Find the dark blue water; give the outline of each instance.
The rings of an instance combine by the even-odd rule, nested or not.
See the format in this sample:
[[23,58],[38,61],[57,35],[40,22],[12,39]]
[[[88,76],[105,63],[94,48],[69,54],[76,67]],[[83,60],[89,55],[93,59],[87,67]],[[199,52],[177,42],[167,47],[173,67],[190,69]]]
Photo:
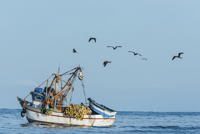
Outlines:
[[145,133],[152,134],[178,134],[176,133],[185,134],[200,134],[200,112],[135,112],[119,111],[116,116],[116,119],[112,127],[73,127],[58,125],[52,125],[36,123],[30,123],[24,118],[22,118],[20,114],[21,110],[20,109],[14,110],[16,109],[0,109],[0,133],[24,133],[28,134],[41,133],[41,134],[48,133],[72,133],[76,134],[85,133],[91,134],[98,133],[130,133],[141,134]]

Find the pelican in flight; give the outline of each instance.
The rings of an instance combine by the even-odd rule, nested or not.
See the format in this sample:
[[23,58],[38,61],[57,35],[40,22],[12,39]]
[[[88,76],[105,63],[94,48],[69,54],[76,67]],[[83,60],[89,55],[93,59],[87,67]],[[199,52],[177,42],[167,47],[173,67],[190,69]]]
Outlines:
[[104,68],[107,64],[107,63],[111,63],[111,61],[104,61],[103,66],[104,64]]
[[174,58],[178,58],[182,59],[183,58],[179,56],[182,54],[183,54],[185,53],[182,52],[178,53],[178,56],[173,56],[172,60],[176,59]]
[[146,60],[147,62],[147,58],[143,58],[140,60]]
[[96,38],[91,37],[88,42],[91,42],[89,41],[94,40],[96,44]]
[[134,51],[127,51],[133,53],[135,57],[136,55],[143,56],[141,54],[133,52]]
[[123,46],[116,46],[116,47],[110,46],[106,46],[108,47],[112,47],[114,51],[117,47],[121,47]]
[[78,52],[74,49],[73,48],[73,53],[77,53]]

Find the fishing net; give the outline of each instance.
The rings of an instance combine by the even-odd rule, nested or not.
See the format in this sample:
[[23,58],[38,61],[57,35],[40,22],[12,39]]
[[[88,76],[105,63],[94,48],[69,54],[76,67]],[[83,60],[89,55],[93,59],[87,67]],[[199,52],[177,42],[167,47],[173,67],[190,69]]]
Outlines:
[[87,106],[77,105],[68,105],[65,110],[64,113],[65,116],[71,117],[75,117],[77,119],[81,119],[82,120],[85,114],[86,115],[91,115],[92,113],[91,109]]

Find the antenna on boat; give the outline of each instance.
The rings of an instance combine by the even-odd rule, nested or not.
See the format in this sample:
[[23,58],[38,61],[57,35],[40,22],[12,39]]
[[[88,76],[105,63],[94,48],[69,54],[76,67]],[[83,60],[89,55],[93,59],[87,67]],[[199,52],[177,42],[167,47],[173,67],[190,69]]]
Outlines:
[[60,70],[60,61],[59,63],[58,74]]

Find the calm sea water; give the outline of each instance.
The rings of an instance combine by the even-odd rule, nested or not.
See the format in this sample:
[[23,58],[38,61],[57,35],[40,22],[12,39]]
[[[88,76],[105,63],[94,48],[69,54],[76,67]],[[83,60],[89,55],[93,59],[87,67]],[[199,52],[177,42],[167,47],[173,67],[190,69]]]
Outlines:
[[73,133],[71,134],[90,133],[92,134],[97,133],[130,133],[141,134],[145,133],[152,134],[174,134],[178,133],[183,134],[191,134],[200,133],[200,112],[135,112],[119,111],[116,116],[116,119],[112,127],[71,127],[60,125],[51,125],[35,123],[30,123],[24,118],[22,118],[20,114],[21,110],[19,109],[0,109],[0,133],[24,133],[28,134],[39,133],[43,134],[46,133]]

